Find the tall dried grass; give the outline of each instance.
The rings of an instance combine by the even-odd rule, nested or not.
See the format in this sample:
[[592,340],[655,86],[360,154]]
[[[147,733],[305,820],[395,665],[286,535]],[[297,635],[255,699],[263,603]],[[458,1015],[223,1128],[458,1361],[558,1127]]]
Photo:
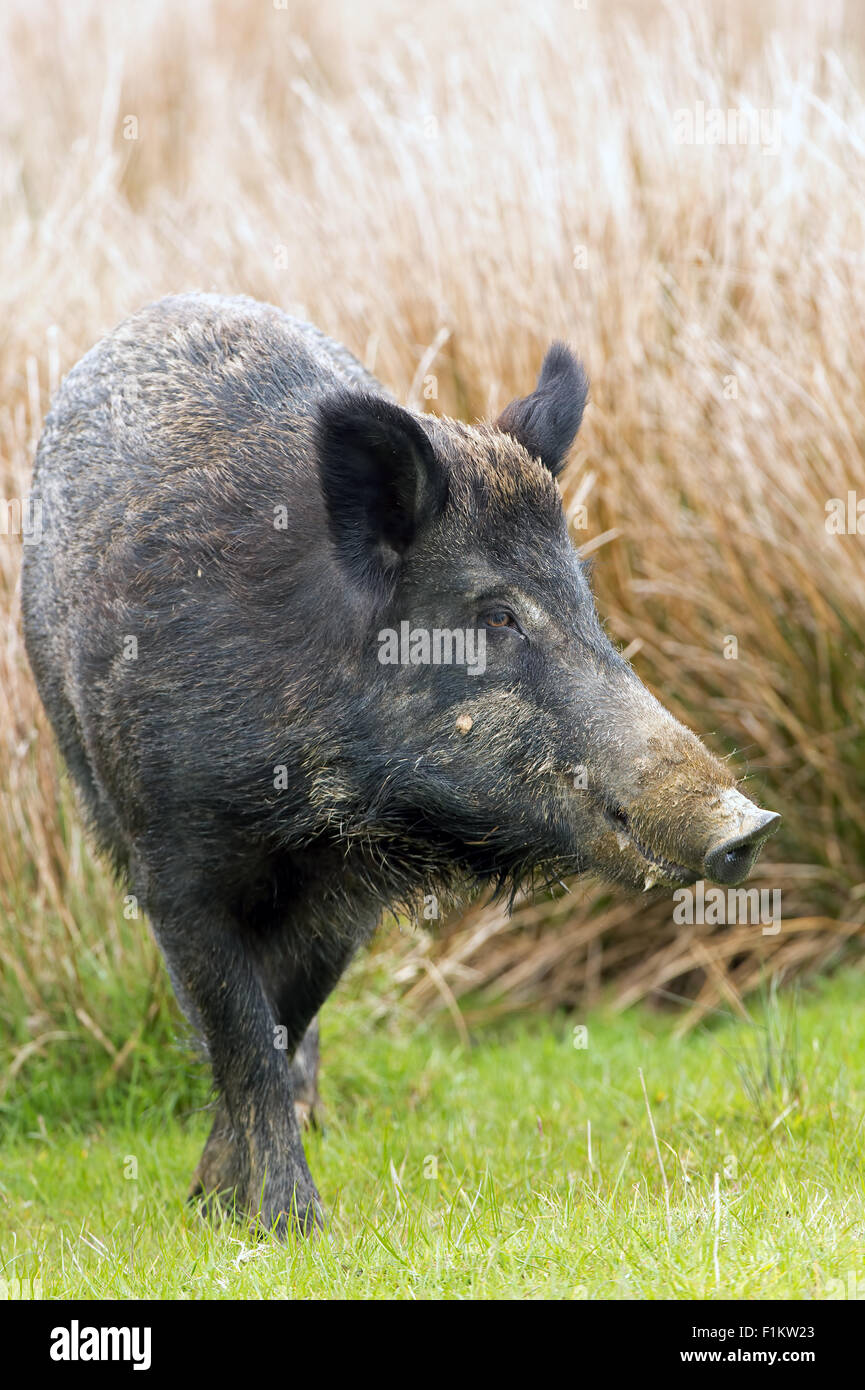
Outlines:
[[[765,967],[813,968],[843,951],[865,923],[865,700],[865,537],[826,533],[825,501],[865,487],[862,383],[865,376],[865,124],[862,22],[841,4],[628,5],[612,18],[559,1],[430,5],[215,1],[53,5],[11,0],[2,8],[0,143],[0,498],[23,496],[42,415],[60,376],[95,339],[143,302],[184,287],[249,293],[308,316],[349,346],[406,399],[471,419],[526,391],[547,340],[561,334],[580,347],[593,374],[593,399],[565,486],[581,543],[596,551],[599,605],[646,681],[785,814],[784,828],[757,883],[783,887],[785,928],[774,938],[752,928],[674,928],[668,902],[640,905],[588,885],[555,902],[519,905],[513,919],[476,907],[432,944],[425,937],[408,942],[397,975],[421,1008],[473,994],[475,1014],[534,1004],[579,1003],[613,979],[623,1003],[657,990],[694,995],[698,1012],[740,1001]],[[140,976],[147,975],[157,1008],[161,980],[151,944],[83,843],[24,659],[18,622],[19,545],[0,542],[0,596],[7,622],[0,652],[0,1019],[40,1044],[73,1015],[116,1058],[134,1023],[106,1010],[105,980],[119,979],[140,1011]],[[714,107],[772,110],[781,124],[777,148],[676,144],[675,111]]]

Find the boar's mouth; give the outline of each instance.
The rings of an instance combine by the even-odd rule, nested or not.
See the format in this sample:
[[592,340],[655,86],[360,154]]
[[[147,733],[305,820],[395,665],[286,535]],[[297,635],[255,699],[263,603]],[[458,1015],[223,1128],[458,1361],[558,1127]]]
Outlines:
[[696,882],[701,876],[700,871],[672,861],[653,851],[635,833],[629,816],[622,807],[604,805],[602,809],[606,821],[616,835],[620,848],[635,849],[645,862],[646,868],[644,892],[657,885],[674,883],[687,884]]
[[605,826],[605,834],[594,843],[592,854],[596,867],[602,874],[650,889],[654,887],[690,884],[703,878],[727,886],[743,883],[767,839],[781,823],[779,814],[758,807],[732,786],[702,797],[690,813],[681,808],[674,822],[658,825],[656,817],[650,818],[666,843],[664,848],[682,843],[690,863],[669,858],[648,842],[641,822],[616,802],[597,799],[595,805],[598,821]]

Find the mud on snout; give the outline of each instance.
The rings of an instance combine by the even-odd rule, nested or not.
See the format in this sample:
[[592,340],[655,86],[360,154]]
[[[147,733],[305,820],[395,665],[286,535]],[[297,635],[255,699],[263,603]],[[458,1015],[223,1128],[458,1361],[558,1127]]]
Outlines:
[[595,763],[595,776],[590,765],[583,795],[589,801],[593,831],[588,848],[593,868],[605,877],[639,889],[687,884],[704,879],[732,887],[747,878],[767,838],[779,827],[781,816],[759,807],[737,789],[725,765],[709,753],[701,741],[644,691],[645,703],[623,736],[620,730],[614,742],[607,741]]

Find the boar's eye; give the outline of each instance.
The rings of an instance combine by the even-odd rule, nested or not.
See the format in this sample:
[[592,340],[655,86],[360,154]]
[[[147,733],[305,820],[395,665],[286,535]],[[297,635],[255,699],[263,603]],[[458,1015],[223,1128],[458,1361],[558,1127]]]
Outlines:
[[487,628],[496,629],[511,629],[521,636],[524,635],[513,613],[506,609],[498,609],[482,614],[480,623]]

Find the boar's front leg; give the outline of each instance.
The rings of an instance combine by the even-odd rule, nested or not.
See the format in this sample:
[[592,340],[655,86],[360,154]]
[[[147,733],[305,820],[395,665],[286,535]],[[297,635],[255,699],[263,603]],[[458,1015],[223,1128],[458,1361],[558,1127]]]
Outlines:
[[222,1104],[193,1184],[195,1191],[232,1197],[236,1207],[257,1218],[263,1228],[285,1236],[292,1221],[305,1234],[322,1224],[321,1203],[306,1162],[294,1105],[289,1058],[293,1054],[278,1045],[275,1015],[244,943],[238,922],[228,913],[209,902],[207,896],[168,906],[150,891],[146,900],[154,930],[181,1000],[205,1040]]
[[[220,1096],[217,1102],[211,1131],[192,1181],[189,1193],[190,1199],[219,1198],[223,1204],[235,1202],[242,1175],[238,1146],[224,1097]],[[319,1128],[321,1103],[318,1088],[320,1049],[319,1025],[317,1016],[309,1026],[290,1066],[289,1079],[297,1121],[301,1131],[307,1127]]]

